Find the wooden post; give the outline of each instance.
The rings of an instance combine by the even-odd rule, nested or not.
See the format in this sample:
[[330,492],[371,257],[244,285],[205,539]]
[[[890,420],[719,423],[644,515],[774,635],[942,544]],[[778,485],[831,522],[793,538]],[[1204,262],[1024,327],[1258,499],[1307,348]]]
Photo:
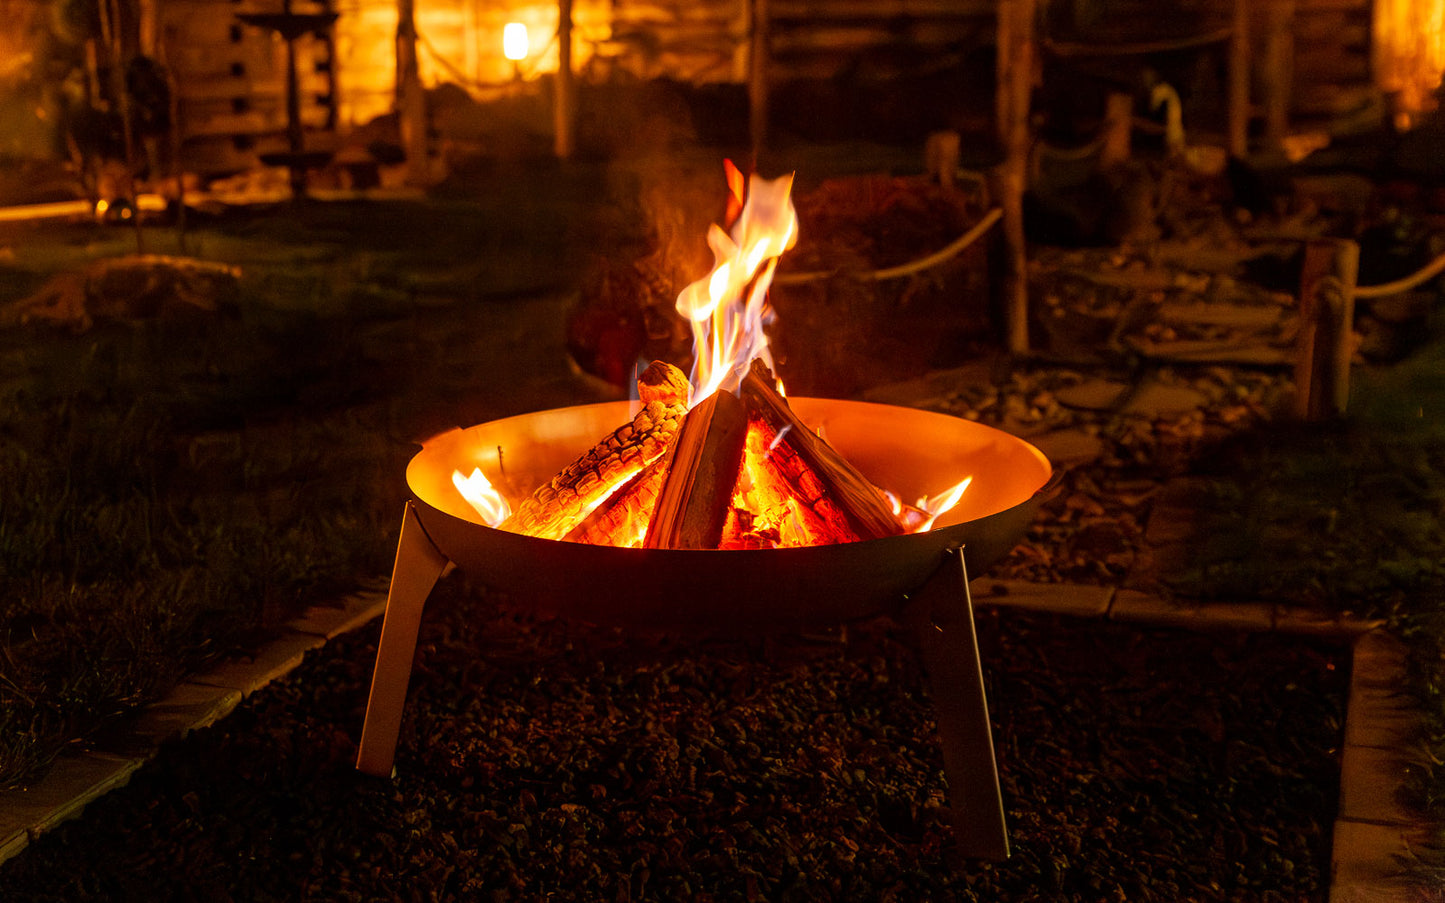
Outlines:
[[554,154],[558,160],[569,160],[573,154],[575,142],[575,87],[572,63],[572,23],[573,0],[558,0],[559,19],[558,30],[559,62],[555,85],[554,104]]
[[1297,344],[1295,413],[1302,420],[1321,420],[1339,417],[1346,413],[1349,395],[1350,366],[1354,348],[1353,333],[1354,294],[1358,271],[1359,247],[1354,241],[1330,239],[1312,242],[1306,246],[1300,289],[1300,330]]
[[1003,234],[1006,254],[1004,295],[1006,345],[1011,354],[1025,354],[1029,349],[1028,326],[1027,260],[1023,214],[1023,195],[1026,189],[1030,136],[1029,116],[1035,64],[1035,24],[1037,0],[999,0],[997,15],[996,116],[1000,143],[1005,158],[996,169],[998,202],[1003,212]]
[[1099,164],[1102,169],[1112,169],[1128,162],[1132,152],[1133,96],[1122,92],[1113,92],[1107,96],[1104,123],[1104,143],[1101,153]]
[[751,0],[751,17],[748,90],[750,119],[749,124],[754,169],[758,164],[767,141],[767,126],[769,111],[768,82],[768,61],[769,15],[767,0]]
[[1266,146],[1271,150],[1280,150],[1288,133],[1293,75],[1294,52],[1293,25],[1295,0],[1269,0],[1266,9],[1266,30],[1262,78]]
[[398,16],[395,49],[396,60],[395,83],[395,102],[398,114],[401,145],[405,154],[407,181],[414,185],[427,184],[430,180],[424,91],[420,80],[417,53],[417,36],[414,18],[416,0],[397,0]]
[[1229,78],[1227,105],[1228,127],[1227,148],[1232,157],[1243,158],[1248,154],[1248,128],[1250,120],[1250,34],[1248,4],[1247,0],[1234,0],[1228,62]]

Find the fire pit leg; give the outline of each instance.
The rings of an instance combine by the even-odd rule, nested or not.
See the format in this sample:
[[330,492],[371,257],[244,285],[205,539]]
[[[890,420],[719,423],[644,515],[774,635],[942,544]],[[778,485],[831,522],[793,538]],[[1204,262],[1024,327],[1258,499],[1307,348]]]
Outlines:
[[385,778],[391,775],[410,673],[425,601],[450,562],[434,545],[423,530],[412,503],[408,501],[402,525],[356,766],[362,773]]
[[909,604],[904,617],[917,633],[929,678],[943,750],[958,852],[962,858],[1000,861],[1009,857],[1007,829],[992,738],[963,550],[955,548]]

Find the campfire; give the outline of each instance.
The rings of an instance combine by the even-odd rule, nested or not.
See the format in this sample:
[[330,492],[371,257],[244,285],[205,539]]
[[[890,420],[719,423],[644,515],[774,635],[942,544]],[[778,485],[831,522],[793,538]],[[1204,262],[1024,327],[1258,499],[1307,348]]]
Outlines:
[[790,197],[791,179],[746,178],[729,163],[727,229],[715,225],[707,237],[716,261],[709,274],[683,289],[676,307],[693,327],[694,361],[691,378],[664,361],[655,361],[637,378],[638,409],[634,417],[588,449],[514,507],[497,487],[506,474],[488,477],[478,465],[468,475],[456,470],[452,482],[486,525],[539,538],[630,548],[677,549],[773,549],[852,542],[925,531],[961,498],[972,474],[911,506],[873,484],[792,409],[772,371],[766,328],[773,317],[766,298],[779,256],[797,240],[797,218]]

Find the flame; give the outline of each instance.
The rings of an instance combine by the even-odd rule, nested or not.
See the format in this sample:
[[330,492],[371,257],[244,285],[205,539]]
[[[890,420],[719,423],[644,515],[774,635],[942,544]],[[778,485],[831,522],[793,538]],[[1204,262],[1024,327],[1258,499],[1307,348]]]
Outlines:
[[951,488],[941,493],[923,498],[918,501],[916,507],[924,512],[926,519],[912,532],[921,533],[929,531],[938,518],[956,506],[973,480],[974,476],[970,475]]
[[512,513],[511,506],[503,496],[497,491],[479,468],[475,468],[470,476],[463,476],[460,471],[454,471],[452,475],[453,484],[462,496],[477,512],[487,526],[495,527],[507,519]]
[[715,260],[711,273],[686,287],[677,298],[676,309],[690,324],[693,335],[694,361],[691,376],[694,404],[720,389],[735,390],[751,361],[760,357],[771,369],[773,365],[765,329],[775,317],[766,297],[779,256],[794,245],[797,237],[797,216],[791,200],[792,175],[773,180],[747,176],[746,203],[742,203],[742,175],[729,163],[727,168],[730,193],[729,218],[733,218],[733,206],[740,204],[729,232],[713,224],[706,238]]

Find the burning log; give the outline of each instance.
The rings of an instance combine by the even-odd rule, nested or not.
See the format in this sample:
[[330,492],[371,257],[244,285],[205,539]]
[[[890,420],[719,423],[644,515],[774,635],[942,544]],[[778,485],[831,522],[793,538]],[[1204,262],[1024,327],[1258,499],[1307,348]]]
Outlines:
[[748,426],[747,412],[737,397],[730,392],[719,390],[690,411],[667,457],[667,473],[655,505],[644,544],[648,548],[689,549],[716,549],[720,543],[741,467]]
[[665,454],[649,464],[633,478],[614,492],[564,537],[568,541],[592,544],[628,547],[638,544],[645,533],[647,521],[662,487],[667,470]]
[[[809,546],[853,542],[859,538],[843,515],[822,490],[821,484],[789,444],[778,441],[775,433],[766,422],[751,417],[744,455],[744,480],[740,480],[720,547],[727,549]],[[797,487],[816,487],[818,496],[805,496]]]
[[622,426],[574,461],[520,504],[512,515],[500,525],[501,529],[547,539],[560,539],[569,533],[583,517],[619,484],[629,479],[666,452],[677,433],[686,414],[690,383],[680,370],[662,361],[656,361],[638,378],[639,393],[643,406],[631,423]]
[[[772,457],[781,463],[788,459],[788,450],[779,455],[779,450],[786,444],[804,466],[789,479],[802,499],[825,499],[840,512],[858,539],[870,539],[901,534],[904,529],[887,498],[848,461],[809,429],[792,411],[786,400],[775,390],[773,375],[761,361],[755,360],[741,384],[741,393],[750,415],[766,424],[777,441]],[[830,521],[832,510],[810,501],[811,508]]]

